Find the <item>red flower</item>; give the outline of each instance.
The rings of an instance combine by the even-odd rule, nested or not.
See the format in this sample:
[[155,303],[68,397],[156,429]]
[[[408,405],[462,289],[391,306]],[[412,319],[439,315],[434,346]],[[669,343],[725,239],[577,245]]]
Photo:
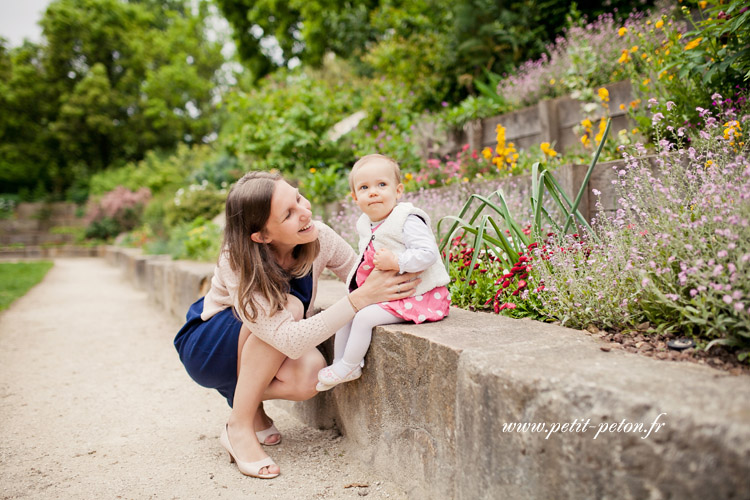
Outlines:
[[503,289],[508,287],[510,285],[510,281],[509,280],[505,280],[502,284]]
[[527,282],[523,280],[520,280],[518,283],[518,288],[519,290],[523,288],[527,285]]
[[520,289],[516,289],[518,290],[513,291],[511,295],[516,296],[518,296],[520,291]]
[[477,284],[477,281],[472,279],[469,283],[470,286],[473,286]]

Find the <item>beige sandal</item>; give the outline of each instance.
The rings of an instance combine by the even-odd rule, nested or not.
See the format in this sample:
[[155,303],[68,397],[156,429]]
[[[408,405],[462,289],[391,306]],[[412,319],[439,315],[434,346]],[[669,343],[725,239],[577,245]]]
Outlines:
[[228,453],[230,458],[230,463],[236,463],[239,470],[242,474],[253,477],[264,479],[271,479],[276,477],[281,473],[272,473],[262,474],[260,473],[261,469],[268,467],[272,465],[276,465],[271,457],[267,457],[258,461],[252,462],[244,462],[237,459],[234,453],[228,437],[228,425],[225,426],[220,437],[220,443]]
[[[281,435],[280,433],[273,423],[272,423],[270,427],[264,430],[255,432],[259,442],[263,445],[269,446],[273,446],[277,445],[281,443]],[[275,442],[267,443],[266,441],[269,437],[275,435],[279,435],[279,439]]]

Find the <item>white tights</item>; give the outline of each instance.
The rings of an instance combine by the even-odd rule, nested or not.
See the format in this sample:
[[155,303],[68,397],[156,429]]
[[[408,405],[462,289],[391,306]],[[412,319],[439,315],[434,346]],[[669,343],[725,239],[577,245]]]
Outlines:
[[377,304],[372,304],[360,310],[353,319],[336,333],[334,344],[334,361],[332,368],[339,376],[343,377],[357,366],[361,364],[368,349],[371,341],[372,331],[375,326],[405,322],[402,318],[397,317],[383,309]]

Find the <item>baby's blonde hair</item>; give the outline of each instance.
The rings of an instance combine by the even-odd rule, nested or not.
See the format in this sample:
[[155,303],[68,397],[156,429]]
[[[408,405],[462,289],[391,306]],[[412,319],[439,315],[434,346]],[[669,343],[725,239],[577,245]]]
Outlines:
[[350,190],[354,193],[354,175],[359,168],[372,161],[377,160],[381,160],[386,162],[393,167],[394,174],[397,184],[401,184],[401,174],[399,164],[394,160],[386,155],[378,154],[370,154],[362,157],[354,164],[350,172],[349,177]]

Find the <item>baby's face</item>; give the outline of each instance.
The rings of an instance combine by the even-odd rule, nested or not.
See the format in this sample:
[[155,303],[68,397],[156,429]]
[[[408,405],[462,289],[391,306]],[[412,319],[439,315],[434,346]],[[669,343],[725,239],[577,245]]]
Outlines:
[[373,222],[385,219],[391,212],[401,197],[404,189],[403,185],[397,182],[395,173],[392,165],[385,161],[379,160],[373,160],[359,167],[355,173],[353,180],[354,191],[352,195],[358,206]]

